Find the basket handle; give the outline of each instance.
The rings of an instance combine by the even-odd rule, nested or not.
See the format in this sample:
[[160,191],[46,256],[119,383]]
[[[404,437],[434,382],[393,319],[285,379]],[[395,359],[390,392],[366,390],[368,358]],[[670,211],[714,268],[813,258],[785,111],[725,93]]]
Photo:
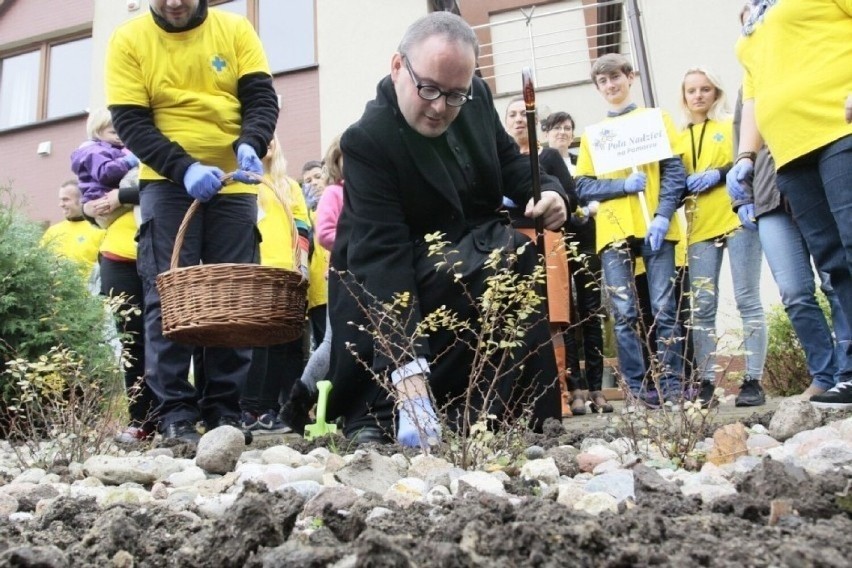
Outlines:
[[[179,253],[182,247],[186,232],[192,217],[200,206],[201,202],[196,199],[192,203],[188,209],[179,227],[174,244],[170,265],[172,271],[178,267]],[[275,190],[275,188],[270,188],[284,208],[290,220],[292,235],[294,262],[294,266],[298,267],[300,259],[298,245],[298,232],[296,228],[294,216],[290,207]],[[229,183],[232,179],[234,173],[229,173],[222,177],[222,181],[223,185]],[[255,175],[259,182],[266,184],[262,181],[262,177]]]
[[188,209],[179,227],[176,237],[173,249],[170,265],[170,269],[174,270],[178,267],[179,255],[190,220],[197,210],[201,203],[198,199],[192,201],[192,203]]

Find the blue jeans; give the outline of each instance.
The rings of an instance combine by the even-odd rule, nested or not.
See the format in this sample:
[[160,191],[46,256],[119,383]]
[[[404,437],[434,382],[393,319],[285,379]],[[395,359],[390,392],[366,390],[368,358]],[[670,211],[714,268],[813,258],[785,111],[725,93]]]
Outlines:
[[698,380],[715,382],[716,346],[716,319],[718,303],[718,283],[725,247],[728,251],[736,304],[742,320],[743,340],[745,351],[746,374],[751,378],[759,380],[762,376],[766,357],[767,339],[765,320],[760,294],[761,245],[757,232],[741,228],[721,239],[706,240],[689,245],[688,254],[692,309],[692,331]]
[[[837,361],[830,329],[815,296],[816,288],[810,254],[795,221],[781,208],[760,216],[758,222],[758,231],[767,261],[780,292],[782,303],[805,353],[807,366],[814,386],[827,389],[834,385],[837,371]],[[848,326],[836,295],[824,279],[823,288],[832,308],[834,324],[839,336],[848,336]]]
[[676,320],[674,243],[665,241],[659,251],[654,251],[646,244],[605,248],[601,255],[608,299],[613,317],[620,372],[632,393],[639,394],[644,390],[651,390],[653,386],[643,360],[642,339],[648,336],[648,331],[642,329],[640,312],[634,282],[634,261],[637,253],[641,254],[645,265],[656,334],[656,357],[652,357],[652,365],[659,374],[664,396],[680,392],[683,367],[681,330]]
[[[159,401],[157,413],[162,431],[174,422],[205,420],[209,422],[224,418],[240,419],[239,399],[251,365],[252,348],[204,347],[202,356],[205,385],[199,394],[187,379],[194,346],[173,342],[162,334],[162,309],[155,281],[158,274],[169,269],[177,230],[192,200],[183,187],[168,181],[144,183],[140,193],[142,223],[140,227],[137,265],[144,292],[144,299],[146,380]],[[259,259],[259,234],[256,229],[257,197],[250,194],[218,195],[200,207],[190,222],[180,254],[180,267],[206,263],[257,263]]]
[[[836,293],[847,322],[852,321],[852,221],[852,134],[842,138],[791,162],[779,169],[777,177],[778,188],[790,204],[794,218],[820,271],[828,274],[830,282]],[[837,373],[843,381],[852,380],[852,361],[848,357]]]

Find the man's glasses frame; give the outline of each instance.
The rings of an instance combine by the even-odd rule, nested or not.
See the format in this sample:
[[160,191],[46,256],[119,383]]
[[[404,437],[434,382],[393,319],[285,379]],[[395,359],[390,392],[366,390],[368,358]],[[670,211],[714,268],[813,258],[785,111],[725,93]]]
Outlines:
[[434,101],[444,95],[446,104],[451,107],[460,107],[469,101],[473,99],[470,89],[467,93],[451,92],[444,91],[435,86],[422,84],[411,66],[407,56],[401,55],[407,69],[420,97],[424,100],[429,101]]

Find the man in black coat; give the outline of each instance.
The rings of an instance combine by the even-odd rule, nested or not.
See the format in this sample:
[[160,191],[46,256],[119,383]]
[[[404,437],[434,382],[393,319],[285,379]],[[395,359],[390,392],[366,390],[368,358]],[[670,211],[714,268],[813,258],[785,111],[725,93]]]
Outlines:
[[[533,205],[531,164],[504,130],[486,83],[474,75],[479,46],[473,31],[460,17],[446,12],[434,12],[411,24],[391,61],[391,74],[379,82],[376,98],[368,104],[363,115],[342,137],[345,189],[329,281],[329,309],[333,333],[330,414],[344,416],[346,436],[358,441],[388,441],[393,432],[403,445],[420,446],[440,437],[440,423],[430,399],[430,393],[453,427],[469,426],[483,409],[500,421],[514,419],[532,404],[533,424],[538,428],[546,417],[559,417],[561,411],[554,354],[543,309],[536,310],[509,373],[494,375],[496,366],[487,366],[481,376],[471,378],[475,355],[471,345],[475,332],[459,338],[446,328],[409,343],[421,318],[444,305],[464,318],[476,318],[476,308],[450,273],[435,269],[437,257],[429,256],[425,235],[440,231],[462,258],[463,283],[474,298],[483,293],[488,272],[483,266],[490,250],[503,246],[512,251],[529,240],[512,230],[500,209],[504,195],[525,206],[527,217],[542,217],[546,228],[557,230],[565,223],[568,201],[556,180],[542,175],[542,200]],[[409,293],[410,302],[403,308],[402,325],[381,327],[379,340],[371,332],[364,309],[390,302],[400,293]],[[534,246],[526,246],[514,269],[523,274],[530,274],[538,261]],[[481,387],[469,401],[461,397],[473,381],[492,386],[497,399],[484,403]],[[399,409],[394,431],[394,401]],[[388,389],[376,377],[386,377]]]

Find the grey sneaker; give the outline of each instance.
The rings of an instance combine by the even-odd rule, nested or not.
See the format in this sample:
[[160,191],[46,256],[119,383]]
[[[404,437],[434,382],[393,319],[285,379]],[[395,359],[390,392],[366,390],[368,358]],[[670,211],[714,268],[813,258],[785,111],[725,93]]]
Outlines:
[[735,400],[735,406],[740,407],[751,407],[764,405],[766,401],[765,394],[760,381],[748,378],[742,384],[740,391]]

